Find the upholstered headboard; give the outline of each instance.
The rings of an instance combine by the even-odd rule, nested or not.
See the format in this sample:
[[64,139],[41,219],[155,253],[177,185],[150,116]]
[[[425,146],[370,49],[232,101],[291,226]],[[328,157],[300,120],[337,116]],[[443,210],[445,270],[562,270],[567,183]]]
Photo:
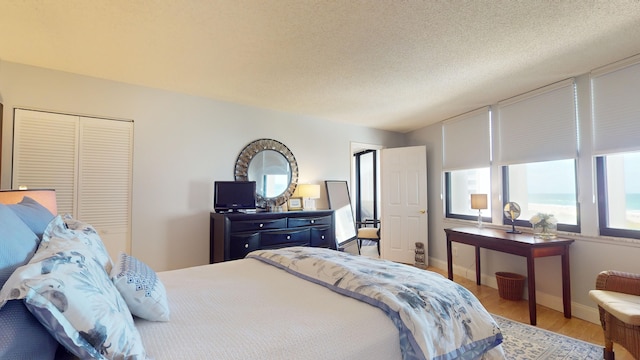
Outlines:
[[56,194],[54,189],[31,189],[29,190],[0,190],[0,203],[5,204],[13,204],[21,202],[26,195],[39,203],[49,210],[52,214],[56,215],[57,211]]

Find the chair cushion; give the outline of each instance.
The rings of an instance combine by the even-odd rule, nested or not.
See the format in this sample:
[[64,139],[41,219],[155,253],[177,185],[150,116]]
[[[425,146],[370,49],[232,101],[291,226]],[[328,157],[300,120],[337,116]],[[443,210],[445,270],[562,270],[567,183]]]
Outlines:
[[604,290],[591,290],[589,293],[590,298],[595,301],[598,305],[624,323],[635,326],[640,326],[640,296]]
[[379,228],[369,227],[363,227],[358,229],[358,232],[357,237],[361,239],[367,239],[378,240],[379,238]]

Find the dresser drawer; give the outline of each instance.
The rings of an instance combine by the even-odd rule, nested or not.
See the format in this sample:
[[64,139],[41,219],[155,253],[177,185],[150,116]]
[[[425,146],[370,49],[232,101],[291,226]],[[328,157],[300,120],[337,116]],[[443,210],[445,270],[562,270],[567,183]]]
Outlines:
[[300,242],[309,244],[310,234],[310,228],[302,228],[304,229],[299,229],[279,231],[274,231],[262,232],[261,235],[260,243],[262,247],[266,247],[274,245],[284,244],[284,246],[290,246],[285,244],[294,243],[299,244]]
[[231,222],[230,228],[230,232],[235,233],[233,232],[254,231],[259,230],[278,229],[287,227],[287,218],[278,218],[276,219],[266,219],[244,220],[236,220]]
[[301,217],[289,218],[288,223],[289,228],[298,227],[318,225],[331,225],[332,221],[332,216],[323,216],[315,217],[312,216],[308,217]]
[[244,258],[248,253],[254,250],[260,249],[260,233],[256,232],[257,233],[233,234],[230,236],[229,251],[229,260],[233,260],[240,259]]
[[310,227],[310,246],[315,247],[323,247],[330,248],[335,247],[335,244],[332,245],[331,242],[335,240],[332,235],[332,228],[329,226],[320,226],[316,227]]

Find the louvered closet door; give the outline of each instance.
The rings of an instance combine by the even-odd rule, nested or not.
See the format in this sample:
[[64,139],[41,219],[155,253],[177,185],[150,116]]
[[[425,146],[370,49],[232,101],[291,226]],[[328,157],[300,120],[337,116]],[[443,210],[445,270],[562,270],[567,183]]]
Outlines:
[[59,214],[69,213],[78,219],[93,225],[101,236],[110,254],[114,259],[120,250],[130,253],[131,245],[131,199],[133,122],[106,119],[90,118],[17,109],[15,114],[14,133],[13,188],[23,185],[32,188],[52,188],[56,190]]
[[52,188],[56,190],[57,204],[59,214],[76,214],[75,198],[77,175],[78,141],[79,126],[78,117],[51,113],[16,109],[14,127],[12,188],[16,189],[21,186],[26,186],[30,188]]
[[113,259],[120,250],[130,253],[130,227],[132,165],[133,122],[89,118],[80,118],[79,170],[78,187],[78,218],[93,225],[99,232]]

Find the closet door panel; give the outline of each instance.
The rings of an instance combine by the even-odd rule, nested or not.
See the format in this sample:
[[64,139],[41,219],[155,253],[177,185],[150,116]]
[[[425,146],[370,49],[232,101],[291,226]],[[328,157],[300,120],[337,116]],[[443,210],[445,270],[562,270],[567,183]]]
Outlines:
[[79,130],[78,117],[69,115],[17,109],[15,111],[14,129],[12,187],[26,186],[30,188],[52,188],[56,190],[57,206],[60,214],[75,214],[76,207],[75,198],[77,183],[78,134]]
[[115,258],[119,251],[131,252],[130,236],[132,164],[133,122],[108,120],[82,117],[80,121],[78,196],[78,218],[93,225],[99,232],[111,256]]

